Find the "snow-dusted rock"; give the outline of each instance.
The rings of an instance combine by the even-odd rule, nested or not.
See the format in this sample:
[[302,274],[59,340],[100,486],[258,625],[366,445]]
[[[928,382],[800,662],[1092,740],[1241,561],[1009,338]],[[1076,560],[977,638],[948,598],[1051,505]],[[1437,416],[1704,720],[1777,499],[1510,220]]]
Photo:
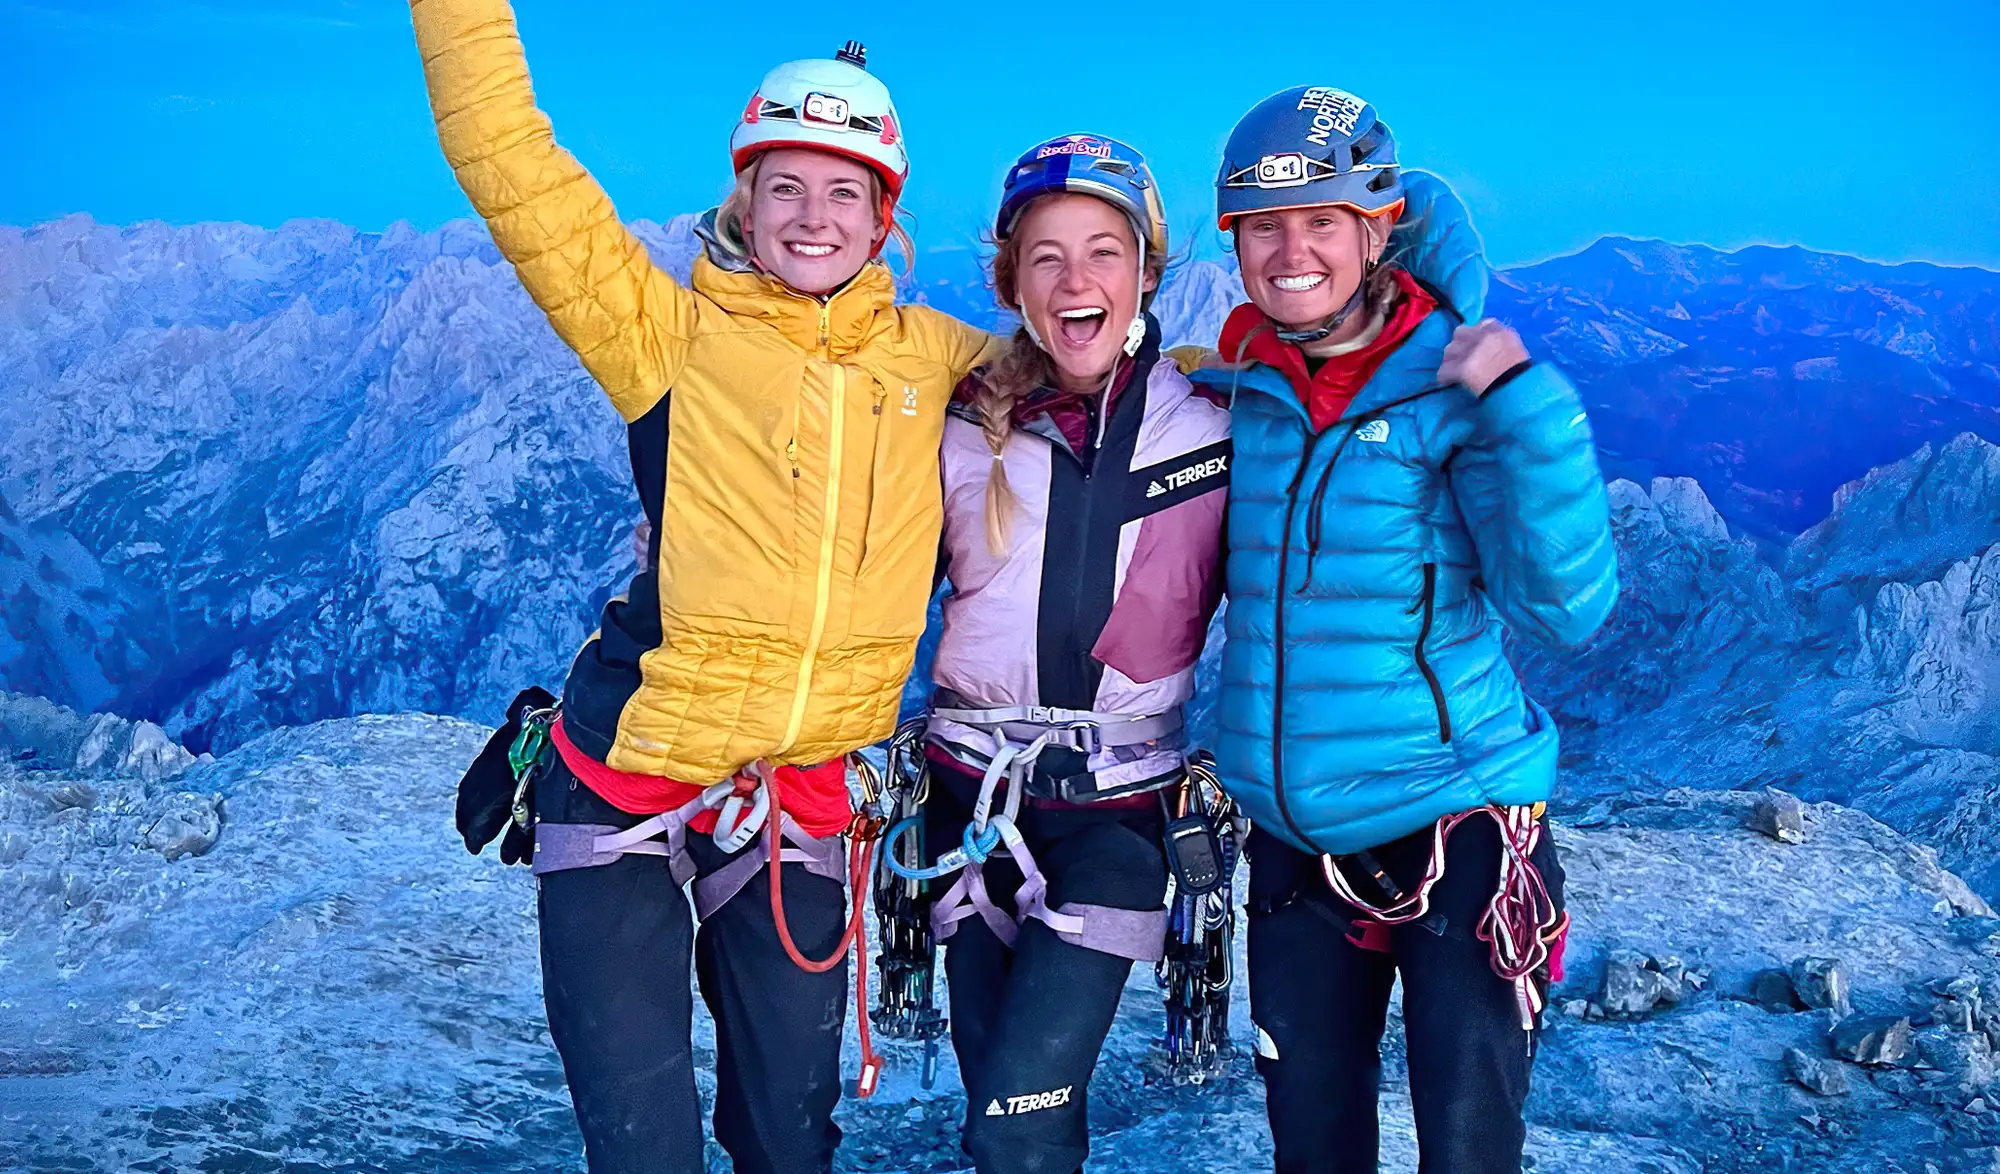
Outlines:
[[[82,1171],[256,1163],[261,1154],[376,1172],[581,1170],[577,1141],[539,1002],[533,884],[524,871],[465,854],[450,831],[451,783],[487,732],[458,720],[413,716],[347,719],[270,733],[156,793],[132,775],[91,776],[98,801],[56,808],[48,794],[76,775],[0,766],[0,907],[8,910],[0,957],[0,1164]],[[1649,973],[1680,976],[1681,1002],[1628,1020],[1553,1017],[1539,1052],[1528,1144],[1537,1168],[1587,1174],[1734,1172],[1954,1169],[2000,1139],[2000,1115],[1964,1112],[1994,1073],[1986,1022],[1974,1032],[1924,1013],[1941,997],[1967,1005],[2000,978],[2000,920],[1959,915],[1948,876],[1903,836],[1857,812],[1816,804],[1811,841],[1783,846],[1744,827],[1754,794],[1681,791],[1613,805],[1592,828],[1557,827],[1576,930],[1559,1003],[1593,994],[1621,951],[1642,953]],[[1149,969],[1137,968],[1091,1091],[1096,1169],[1131,1173],[1268,1167],[1261,1092],[1245,1049],[1222,1084],[1178,1091],[1145,1081],[1161,1006]],[[917,1088],[914,1050],[890,1040],[891,1071],[876,1099],[843,1103],[841,1170],[961,1171],[955,1131],[965,1103],[948,1053],[935,1091]],[[1772,1013],[1734,994],[1755,971],[1838,954],[1853,959],[1851,998],[1861,1015],[1909,1016],[1916,1053],[1935,1074],[1829,1064],[1825,1012]],[[217,797],[227,828],[208,853],[170,862],[143,842],[151,820],[192,796]],[[1398,1018],[1392,1015],[1384,1106],[1383,1170],[1416,1169]],[[1850,1092],[1823,1098],[1798,1084],[1793,1049],[1819,1061]],[[1239,1041],[1249,1028],[1247,989],[1238,981],[1233,1021]],[[698,1022],[698,1061],[712,1062],[713,1031]]]
[[59,770],[95,774],[113,773],[132,776],[148,783],[178,777],[199,760],[153,723],[128,720],[108,713],[82,714],[35,696],[0,692],[0,761],[11,761],[30,770]]

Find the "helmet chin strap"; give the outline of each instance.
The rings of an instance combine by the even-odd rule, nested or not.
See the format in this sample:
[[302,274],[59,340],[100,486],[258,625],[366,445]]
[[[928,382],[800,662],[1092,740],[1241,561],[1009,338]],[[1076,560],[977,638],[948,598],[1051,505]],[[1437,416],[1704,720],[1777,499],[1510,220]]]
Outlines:
[[[1146,332],[1144,312],[1145,293],[1143,287],[1145,278],[1146,254],[1145,239],[1134,228],[1139,260],[1138,269],[1138,302],[1134,317],[1128,325],[1123,352],[1128,357],[1135,356],[1143,343]],[[1115,378],[1116,366],[1115,362],[1113,373]]]
[[1026,309],[1024,298],[1018,298],[1017,303],[1023,328],[1037,347],[1049,354],[1050,349],[1035,327],[1031,317]]
[[1303,330],[1292,330],[1278,329],[1275,333],[1280,340],[1293,345],[1305,345],[1323,340],[1342,325],[1363,303],[1366,290],[1366,274],[1353,293],[1341,308],[1316,326]]

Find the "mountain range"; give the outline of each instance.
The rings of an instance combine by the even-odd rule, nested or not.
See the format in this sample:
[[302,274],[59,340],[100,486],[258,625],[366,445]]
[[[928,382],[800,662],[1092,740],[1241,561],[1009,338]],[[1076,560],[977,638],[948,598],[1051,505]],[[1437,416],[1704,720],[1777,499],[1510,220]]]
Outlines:
[[[473,222],[366,234],[332,222],[108,226],[79,215],[28,229],[0,228],[0,659],[0,687],[158,721],[194,751],[226,751],[269,729],[354,713],[420,711],[488,719],[525,682],[556,683],[603,602],[633,571],[629,535],[636,512],[620,423]],[[1777,785],[1857,806],[1932,840],[1987,893],[2000,879],[1980,832],[1996,786],[1996,589],[2000,512],[2000,274],[1871,262],[1795,249],[1717,250],[1612,238],[1574,255],[1496,274],[1488,309],[1573,375],[1589,406],[1613,496],[1626,592],[1609,628],[1581,653],[1520,648],[1521,667],[1564,722],[1567,800],[1580,806],[1683,781],[1698,760],[1705,786]],[[1228,266],[1198,261],[1178,265],[1154,305],[1169,342],[1210,341],[1242,287]],[[989,325],[999,320],[968,252],[922,256],[903,293]],[[691,217],[635,226],[658,261],[684,278],[695,252]]]

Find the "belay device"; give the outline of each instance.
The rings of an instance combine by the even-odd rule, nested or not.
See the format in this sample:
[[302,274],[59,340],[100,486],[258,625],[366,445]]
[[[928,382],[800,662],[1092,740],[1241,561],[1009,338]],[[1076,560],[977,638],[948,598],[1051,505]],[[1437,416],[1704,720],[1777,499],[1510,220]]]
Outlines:
[[1166,1079],[1175,1085],[1200,1084],[1225,1073],[1231,1053],[1228,1025],[1235,917],[1232,880],[1239,853],[1239,830],[1236,809],[1219,784],[1212,756],[1200,751],[1189,758],[1186,778],[1170,796],[1165,836],[1167,857],[1173,881],[1165,953],[1156,966],[1156,976],[1165,996],[1166,1026],[1158,1058]]
[[[926,860],[921,823],[898,843],[886,843],[874,879],[874,898],[879,929],[879,1002],[870,1015],[878,1031],[885,1037],[922,1041],[924,1050],[921,1084],[927,1090],[934,1085],[940,1044],[948,1023],[935,1004],[936,943],[931,923],[929,881],[899,877],[887,864],[889,853],[899,853],[899,862],[916,869]],[[885,822],[890,826],[917,815],[928,791],[929,775],[922,748],[926,723],[920,718],[900,727],[890,742],[882,803]]]

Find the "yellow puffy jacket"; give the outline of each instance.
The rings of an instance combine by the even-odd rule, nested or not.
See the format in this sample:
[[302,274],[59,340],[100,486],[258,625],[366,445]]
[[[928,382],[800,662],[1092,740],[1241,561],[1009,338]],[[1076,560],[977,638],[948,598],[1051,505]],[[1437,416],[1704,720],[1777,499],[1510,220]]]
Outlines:
[[504,0],[412,0],[411,9],[441,143],[458,179],[523,284],[629,424],[640,497],[655,524],[654,557],[579,655],[565,690],[565,730],[580,747],[617,769],[701,783],[728,776],[758,758],[799,765],[825,761],[890,735],[925,616],[942,518],[937,453],[950,390],[981,358],[989,336],[923,306],[895,306],[892,276],[878,260],[823,302],[757,273],[698,259],[689,290],[652,264],[642,243],[620,223],[605,192],[554,139],[548,119],[536,106],[510,7]]

